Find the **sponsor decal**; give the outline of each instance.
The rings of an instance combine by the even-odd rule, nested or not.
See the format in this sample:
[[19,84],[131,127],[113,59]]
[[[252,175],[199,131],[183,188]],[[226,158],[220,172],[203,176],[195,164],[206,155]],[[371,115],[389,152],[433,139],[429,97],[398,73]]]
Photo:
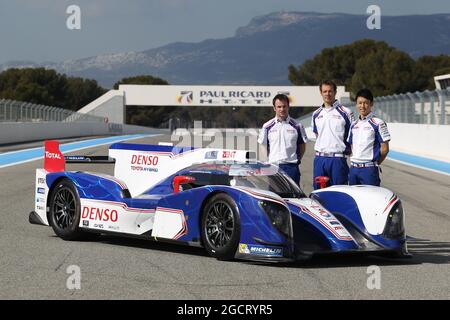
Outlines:
[[[111,133],[121,133],[123,132],[123,128],[121,124],[111,123],[109,123],[108,126],[108,131]],[[105,119],[108,121],[108,118]]]
[[46,179],[44,178],[38,178],[38,184],[42,184],[45,185],[46,183]]
[[271,99],[270,99],[272,95],[270,91],[264,91],[236,90],[230,90],[226,91],[222,90],[203,90],[199,92],[200,98],[199,100],[200,104],[209,104],[240,105],[254,105],[271,104]]
[[319,206],[315,205],[311,205],[312,210],[313,209],[316,209],[321,216],[325,218],[332,218],[332,215],[328,212]]
[[108,209],[100,208],[83,206],[82,211],[82,219],[88,219],[92,221],[114,222],[117,222],[118,218],[118,214],[117,210],[106,208]]
[[293,97],[291,96],[289,91],[280,91],[276,92],[279,94],[283,94],[287,96],[290,104],[292,104],[294,101]]
[[36,203],[45,203],[45,199],[41,198],[36,198]]
[[222,158],[227,159],[233,159],[235,157],[236,153],[236,151],[223,151],[222,156]]
[[218,151],[210,151],[205,154],[205,159],[217,159],[218,155]]
[[83,220],[83,226],[85,227],[89,227],[89,221],[87,220]]
[[239,253],[250,254],[250,250],[248,248],[247,244],[239,244]]
[[43,188],[39,187],[38,189],[37,187],[37,193],[41,194],[45,194],[45,188]]
[[307,214],[313,218],[326,228],[332,233],[340,240],[347,241],[351,241],[352,239],[351,235],[347,231],[334,216],[317,204],[313,203],[310,204],[310,209],[298,203],[292,202],[292,203],[300,208],[302,212]]
[[112,225],[108,226],[108,229],[111,230],[117,231],[121,229],[120,228],[119,226],[110,226]]
[[158,169],[156,168],[147,167],[137,166],[131,166],[131,170],[133,171],[137,171],[154,172],[158,172]]
[[271,92],[267,91],[249,91],[245,90],[237,91],[217,91],[213,90],[205,91],[207,90],[203,90],[201,91],[200,92],[200,97],[203,98],[270,98],[271,96]]
[[131,170],[134,171],[159,172],[157,168],[154,168],[158,165],[159,161],[159,157],[154,155],[132,155],[131,162]]
[[94,226],[92,227],[100,229],[104,229],[104,225],[102,224],[94,224]]
[[150,155],[132,155],[131,164],[134,165],[151,165],[155,166],[157,165],[159,161],[159,157],[158,156]]
[[41,211],[45,210],[45,208],[41,206],[37,205],[39,206],[36,206],[37,210],[41,210]]
[[57,153],[49,152],[50,151],[45,151],[45,157],[48,159],[57,159],[61,160],[61,156]]
[[256,245],[239,244],[239,251],[240,253],[249,254],[262,255],[271,256],[275,256],[279,257],[282,256],[283,252],[283,248],[276,247],[272,247]]
[[193,91],[181,91],[179,96],[177,96],[177,102],[180,103],[185,103],[183,104],[189,103],[189,104],[193,102]]

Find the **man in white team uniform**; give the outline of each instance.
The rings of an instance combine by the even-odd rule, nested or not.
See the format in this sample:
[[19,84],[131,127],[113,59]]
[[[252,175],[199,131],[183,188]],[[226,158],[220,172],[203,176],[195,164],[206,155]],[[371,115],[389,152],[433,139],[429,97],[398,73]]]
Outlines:
[[266,147],[268,156],[268,162],[277,165],[298,184],[300,183],[300,174],[299,165],[306,149],[307,136],[304,127],[289,116],[289,98],[283,94],[278,94],[273,99],[273,104],[275,113],[275,117],[264,124],[262,129],[258,138],[258,142]]
[[337,87],[333,81],[325,80],[320,83],[320,91],[324,102],[321,107],[314,112],[312,116],[312,127],[313,131],[316,135],[315,152],[313,176],[313,189],[317,189],[321,186],[316,181],[316,177],[325,176],[329,178],[329,185],[335,185],[348,184],[348,176],[349,170],[347,162],[347,157],[350,153],[350,147],[346,140],[350,129],[351,124],[354,120],[354,116],[350,109],[343,106],[335,99]]
[[356,103],[359,114],[357,121],[352,124],[348,138],[348,143],[350,143],[352,148],[351,165],[349,176],[349,185],[356,185],[363,184],[368,185],[380,186],[379,167],[386,157],[389,151],[389,142],[391,138],[386,124],[383,120],[378,118],[372,113],[373,101],[373,96],[370,90],[366,89],[361,89],[356,96]]

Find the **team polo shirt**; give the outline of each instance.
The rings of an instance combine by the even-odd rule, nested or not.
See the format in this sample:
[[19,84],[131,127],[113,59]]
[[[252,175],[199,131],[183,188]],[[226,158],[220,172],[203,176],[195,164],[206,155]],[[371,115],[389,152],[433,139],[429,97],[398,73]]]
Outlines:
[[300,153],[298,146],[299,144],[303,144],[307,142],[307,136],[304,127],[288,116],[285,121],[275,118],[265,123],[258,137],[258,142],[266,146],[268,154],[268,159],[270,163],[280,164],[281,163],[297,163]]
[[313,132],[317,134],[317,137],[315,145],[315,151],[327,153],[342,153],[349,154],[350,150],[350,146],[346,142],[347,137],[350,129],[351,124],[354,120],[353,112],[349,109],[343,106],[336,100],[331,107],[327,108],[323,105],[312,114],[312,125]]
[[352,124],[347,142],[352,145],[352,152],[351,161],[357,163],[375,162],[379,161],[381,155],[380,151],[381,143],[388,142],[391,138],[386,123],[382,120],[378,118],[372,113],[363,119],[359,119]]

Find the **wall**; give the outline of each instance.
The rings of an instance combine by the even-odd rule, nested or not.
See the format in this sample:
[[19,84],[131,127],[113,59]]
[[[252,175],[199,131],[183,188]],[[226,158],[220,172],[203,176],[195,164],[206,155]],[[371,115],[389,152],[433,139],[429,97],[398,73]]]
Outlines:
[[387,123],[391,136],[390,148],[393,150],[410,154],[448,162],[450,162],[450,125],[426,125],[418,124],[396,123]]
[[39,140],[75,137],[103,135],[111,135],[132,134],[145,133],[170,132],[167,130],[162,130],[136,126],[107,123],[79,122],[72,123],[54,122],[47,122],[43,123],[0,123],[0,144],[5,144]]
[[78,111],[79,113],[83,113],[96,116],[107,118],[109,122],[123,124],[125,121],[125,112],[124,93],[119,90],[111,90],[106,93],[100,97]]

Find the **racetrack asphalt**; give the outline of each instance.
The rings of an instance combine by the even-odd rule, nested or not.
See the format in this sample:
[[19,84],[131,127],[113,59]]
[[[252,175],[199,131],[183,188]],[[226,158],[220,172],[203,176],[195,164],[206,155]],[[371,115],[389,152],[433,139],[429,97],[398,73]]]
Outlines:
[[[64,241],[55,236],[51,228],[29,224],[28,216],[34,205],[35,169],[42,166],[43,160],[0,169],[0,197],[1,201],[0,220],[0,299],[191,299],[195,300],[212,299],[228,300],[241,299],[450,299],[450,176],[422,170],[387,160],[383,165],[382,185],[396,192],[402,200],[406,215],[407,233],[411,238],[408,244],[413,257],[409,259],[390,259],[375,257],[347,256],[317,257],[311,261],[286,264],[268,264],[239,261],[223,262],[209,257],[203,249],[147,241],[105,236],[95,241],[75,242]],[[306,155],[301,166],[302,177],[301,184],[305,192],[311,192],[313,150],[309,142]],[[69,290],[66,285],[69,278],[68,266],[77,265],[81,272],[81,286],[79,290]],[[87,170],[113,174],[112,165],[71,165],[70,170]],[[370,279],[370,266],[378,266],[380,270],[380,289],[369,289],[367,284]],[[107,155],[107,145],[84,150],[75,154],[96,155]],[[140,139],[132,142],[151,143],[170,140],[170,135],[160,137]],[[15,149],[9,145],[8,151]]]

